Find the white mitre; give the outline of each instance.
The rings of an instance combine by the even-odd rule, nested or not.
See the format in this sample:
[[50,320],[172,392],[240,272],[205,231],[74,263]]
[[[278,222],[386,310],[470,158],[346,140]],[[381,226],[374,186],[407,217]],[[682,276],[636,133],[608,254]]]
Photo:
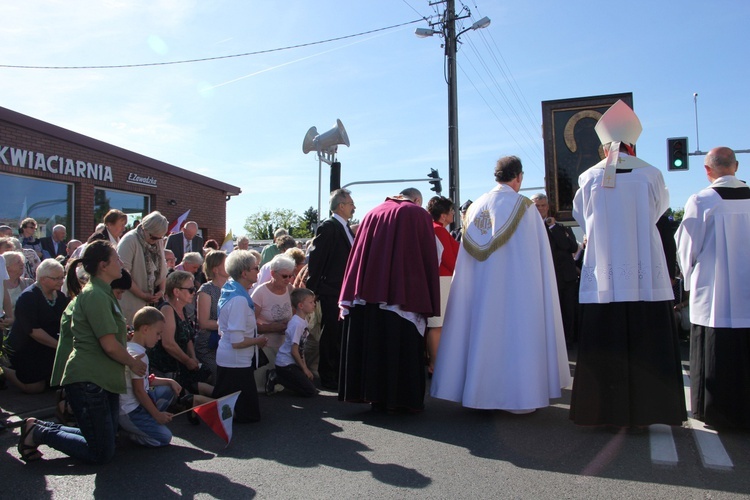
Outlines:
[[629,106],[621,100],[617,100],[602,116],[594,128],[602,144],[609,143],[608,152],[602,183],[602,187],[615,187],[615,173],[619,155],[620,144],[624,142],[631,145],[635,144],[642,131],[642,126],[637,116]]

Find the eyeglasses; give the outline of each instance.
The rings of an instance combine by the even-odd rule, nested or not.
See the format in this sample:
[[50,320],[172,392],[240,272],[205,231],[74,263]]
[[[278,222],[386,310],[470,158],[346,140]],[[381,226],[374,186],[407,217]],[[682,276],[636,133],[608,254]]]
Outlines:
[[293,277],[293,274],[279,274],[279,276],[283,279],[289,279]]
[[35,229],[38,227],[35,225],[27,225],[22,227],[24,228],[22,229],[31,228],[31,229]]
[[155,236],[149,233],[147,233],[147,239],[149,239],[151,241],[157,241],[163,238],[159,236]]
[[250,269],[252,271],[259,271],[260,269],[261,268],[257,266]]
[[187,288],[183,287],[177,287],[181,290],[186,290],[191,294],[195,294],[197,290],[196,291],[196,287],[191,287]]
[[62,281],[66,278],[64,276],[56,277],[50,276],[46,276],[46,278],[47,278],[54,281]]

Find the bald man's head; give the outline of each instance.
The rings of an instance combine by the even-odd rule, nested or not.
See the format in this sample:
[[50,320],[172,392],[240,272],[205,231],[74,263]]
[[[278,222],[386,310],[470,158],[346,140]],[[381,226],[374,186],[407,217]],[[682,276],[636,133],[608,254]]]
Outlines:
[[734,151],[727,147],[718,147],[711,150],[706,156],[704,163],[707,175],[712,181],[726,175],[735,175],[738,165]]

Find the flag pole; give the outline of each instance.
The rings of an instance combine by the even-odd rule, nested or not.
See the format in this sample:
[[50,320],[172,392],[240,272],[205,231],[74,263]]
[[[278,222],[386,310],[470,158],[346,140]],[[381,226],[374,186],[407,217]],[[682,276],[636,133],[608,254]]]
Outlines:
[[[212,400],[202,404],[194,406],[188,409],[178,413],[171,415],[174,417],[187,413],[191,411],[194,411],[195,408],[197,408],[213,403],[216,399],[221,399],[220,398],[212,399]],[[229,397],[239,393],[242,391],[237,391],[235,392],[222,397]]]

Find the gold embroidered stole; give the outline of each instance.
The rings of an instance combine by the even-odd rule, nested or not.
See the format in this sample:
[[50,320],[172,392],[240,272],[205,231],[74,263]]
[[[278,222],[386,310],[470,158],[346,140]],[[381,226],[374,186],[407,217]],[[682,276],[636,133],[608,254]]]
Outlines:
[[[516,230],[528,207],[533,206],[534,202],[523,196],[519,196],[511,214],[504,224],[490,239],[486,244],[480,244],[474,241],[468,233],[466,225],[464,228],[462,239],[462,244],[467,253],[479,261],[484,261],[493,253],[510,240]],[[489,210],[485,208],[478,213],[471,223],[479,230],[481,234],[486,234],[492,227],[493,223],[492,216]]]

